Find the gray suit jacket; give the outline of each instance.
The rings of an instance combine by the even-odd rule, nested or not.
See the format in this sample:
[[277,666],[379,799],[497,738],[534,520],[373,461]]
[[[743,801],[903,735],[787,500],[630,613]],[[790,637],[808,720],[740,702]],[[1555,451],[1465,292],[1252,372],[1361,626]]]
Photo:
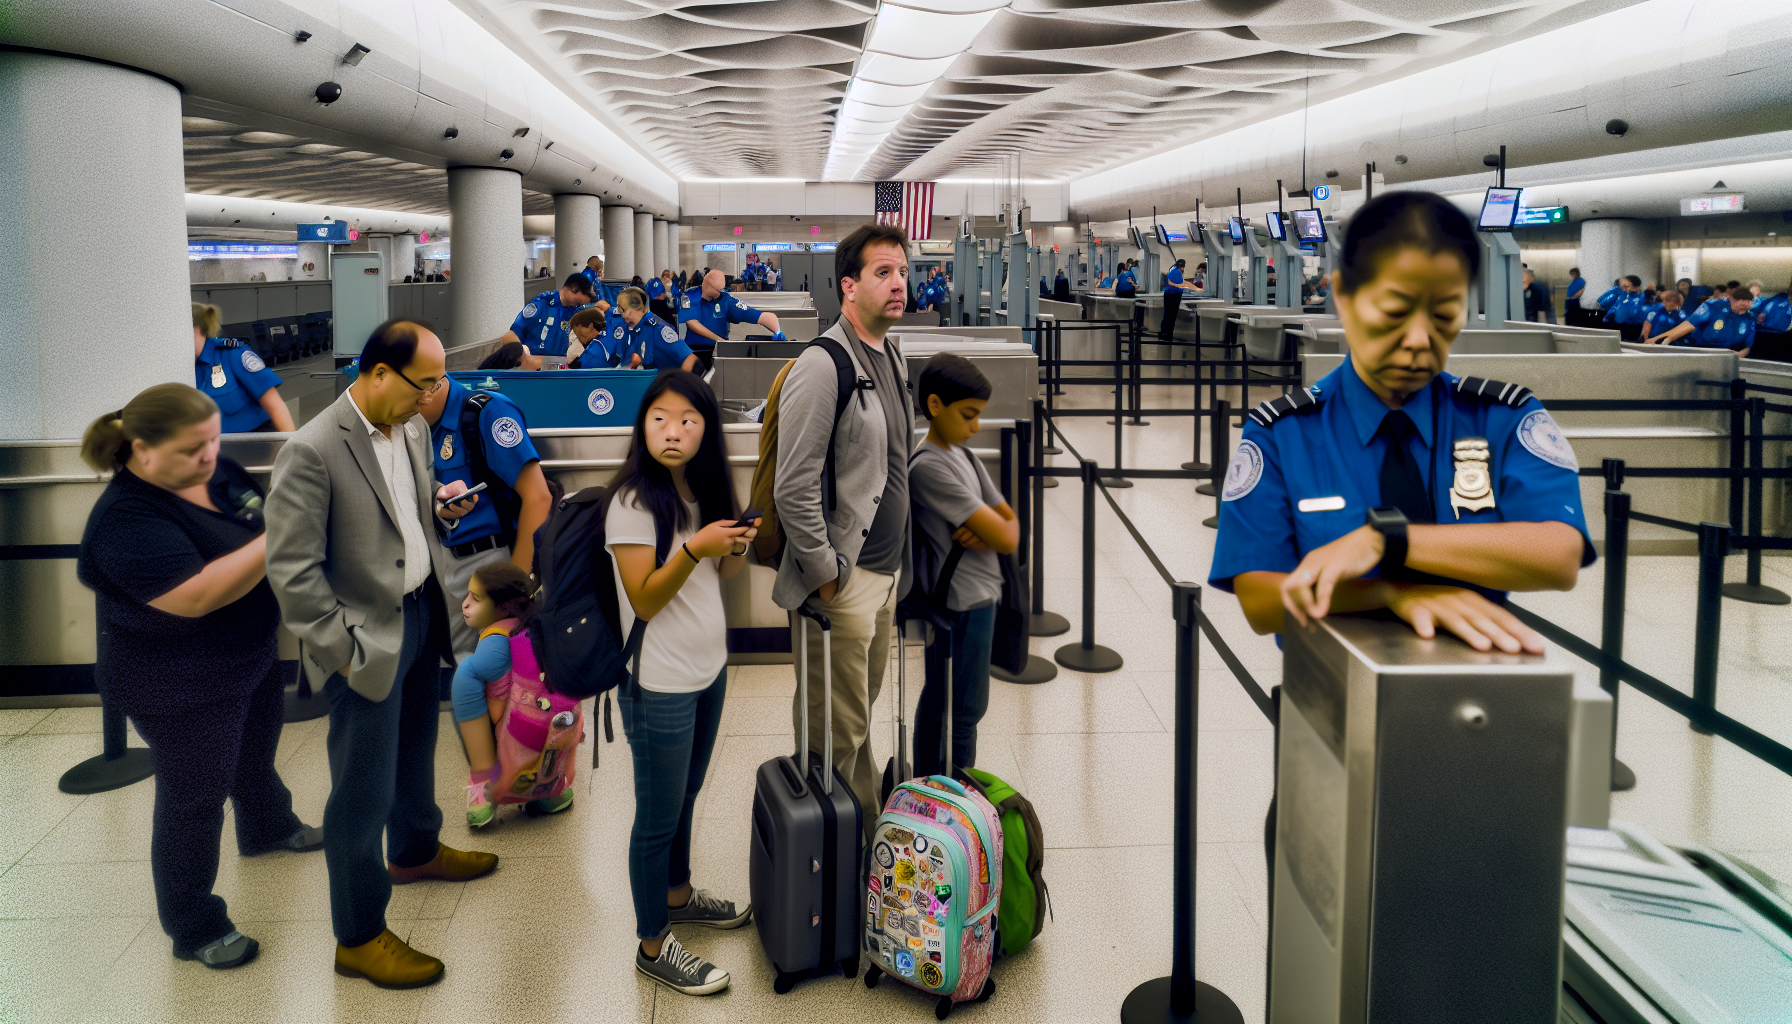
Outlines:
[[[265,508],[267,531],[267,573],[287,626],[301,642],[301,665],[314,686],[320,688],[333,672],[349,664],[349,687],[370,700],[382,702],[394,686],[403,641],[404,545],[390,493],[364,426],[347,393],[290,437],[277,456]],[[438,540],[432,514],[435,483],[427,422],[418,415],[402,429],[417,489],[417,505],[437,581],[447,580],[446,555]]]

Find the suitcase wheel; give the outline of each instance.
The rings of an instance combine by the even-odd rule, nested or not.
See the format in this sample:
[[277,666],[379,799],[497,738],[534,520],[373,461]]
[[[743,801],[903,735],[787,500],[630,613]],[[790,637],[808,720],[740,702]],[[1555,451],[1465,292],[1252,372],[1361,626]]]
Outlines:
[[940,996],[935,1009],[935,1015],[937,1020],[944,1021],[948,1017],[952,1010],[953,1006],[952,999],[948,996]]
[[854,978],[858,975],[860,964],[860,960],[856,951],[853,955],[840,961],[840,967],[844,976],[848,979]]
[[976,1000],[978,1002],[985,1002],[992,998],[996,991],[996,985],[992,978],[986,978],[985,984],[981,990]]
[[774,992],[781,995],[790,992],[797,980],[797,975],[778,970],[774,980]]
[[868,989],[872,989],[876,988],[884,973],[875,963],[866,968],[864,979],[864,984]]

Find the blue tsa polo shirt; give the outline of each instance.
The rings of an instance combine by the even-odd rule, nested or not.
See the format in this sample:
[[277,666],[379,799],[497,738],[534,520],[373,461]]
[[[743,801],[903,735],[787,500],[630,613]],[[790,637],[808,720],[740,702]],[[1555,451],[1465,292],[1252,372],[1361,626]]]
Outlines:
[[1137,285],[1133,272],[1129,269],[1121,272],[1115,280],[1114,288],[1117,292],[1132,291],[1136,292]]
[[[763,313],[742,303],[731,293],[723,291],[714,300],[705,300],[699,286],[688,290],[680,301],[678,317],[680,324],[697,322],[723,340],[729,339],[729,323],[756,324]],[[691,346],[707,349],[714,344],[709,338],[696,334],[686,328],[685,341]]]
[[1749,311],[1737,316],[1731,309],[1726,298],[1719,307],[1708,304],[1686,318],[1696,328],[1690,335],[1678,340],[1675,344],[1696,347],[1740,349],[1752,346],[1756,330],[1755,320]]
[[[508,398],[493,392],[483,392],[487,397],[478,417],[479,441],[487,467],[513,494],[520,472],[540,457],[527,432],[526,421],[520,409]],[[440,484],[459,479],[470,488],[480,482],[471,459],[469,442],[461,433],[462,408],[473,392],[454,378],[448,378],[443,414],[430,434],[435,472]],[[468,514],[459,520],[459,525],[447,534],[443,543],[456,546],[498,534],[508,536],[516,530],[515,518],[501,513],[492,486],[484,492]],[[501,504],[515,505],[514,499]]]
[[[1211,585],[1231,593],[1236,574],[1253,571],[1292,572],[1308,553],[1364,525],[1368,509],[1383,506],[1379,476],[1389,440],[1377,431],[1390,410],[1363,382],[1349,359],[1313,386],[1260,405],[1250,413],[1222,489]],[[1596,553],[1584,520],[1575,453],[1557,425],[1529,389],[1499,382],[1442,373],[1403,406],[1417,429],[1406,441],[1427,482],[1437,524],[1556,521],[1572,525],[1583,537],[1582,566],[1592,563]],[[1471,501],[1451,500],[1460,480],[1454,443],[1472,438],[1486,440],[1490,466],[1478,485],[1469,477]],[[1474,588],[1500,601],[1503,593]]]
[[643,369],[659,370],[680,368],[685,360],[693,354],[691,348],[678,334],[676,330],[654,314],[647,313],[632,328],[623,323],[622,347],[619,351],[621,365],[627,367],[630,354],[640,354]]
[[570,318],[584,305],[568,306],[559,300],[559,287],[538,294],[524,306],[511,326],[510,331],[534,353],[539,355],[564,356],[568,350],[570,334]]
[[1650,326],[1650,337],[1659,337],[1676,327],[1687,319],[1687,314],[1683,307],[1670,311],[1658,304],[1652,307],[1644,319]]
[[1785,292],[1776,295],[1757,299],[1749,314],[1757,318],[1761,330],[1777,332],[1785,332],[1792,328],[1792,301]]
[[196,360],[195,387],[213,400],[220,409],[222,433],[241,433],[254,431],[271,421],[269,414],[257,403],[266,392],[281,385],[283,381],[255,352],[234,339],[207,338]]
[[1168,295],[1181,290],[1172,286],[1181,286],[1184,282],[1182,268],[1172,266],[1165,276],[1163,294]]

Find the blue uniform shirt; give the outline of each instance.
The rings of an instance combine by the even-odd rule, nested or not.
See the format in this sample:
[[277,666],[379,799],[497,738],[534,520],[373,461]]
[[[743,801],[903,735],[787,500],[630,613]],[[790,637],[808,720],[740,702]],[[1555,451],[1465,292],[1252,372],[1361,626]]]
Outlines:
[[[1309,389],[1259,406],[1251,414],[1224,482],[1210,584],[1230,593],[1236,574],[1253,571],[1292,572],[1308,553],[1364,525],[1367,509],[1383,505],[1379,481],[1388,439],[1376,433],[1389,409],[1362,381],[1349,359]],[[1429,486],[1438,524],[1555,521],[1569,524],[1583,535],[1582,566],[1594,561],[1594,549],[1582,511],[1577,461],[1570,444],[1539,401],[1524,388],[1441,374],[1403,406],[1418,431],[1406,440]],[[1450,501],[1455,479],[1454,441],[1471,437],[1485,438],[1489,444],[1495,508],[1458,512]]]
[[[695,321],[722,339],[729,339],[729,323],[757,323],[763,313],[742,303],[731,293],[723,291],[714,300],[704,300],[700,286],[688,290],[681,300],[678,317],[681,324]],[[708,349],[714,344],[709,338],[696,334],[687,327],[685,340],[688,344]]]
[[1584,278],[1577,276],[1572,278],[1568,285],[1566,294],[1567,298],[1572,301],[1578,301],[1583,295],[1586,285]]
[[[493,391],[479,415],[479,429],[486,463],[493,475],[513,490],[522,471],[540,457],[527,433],[526,420],[516,405],[508,398]],[[460,430],[463,404],[473,392],[455,379],[447,378],[443,415],[430,434],[435,472],[440,484],[459,479],[471,487],[478,483]],[[447,536],[445,544],[456,546],[494,535],[512,532],[516,526],[514,520],[501,521],[501,512],[488,489]]]
[[666,292],[665,286],[663,282],[660,278],[656,277],[647,281],[644,290],[650,300],[655,299],[663,298]]
[[[630,327],[618,315],[617,320],[622,326],[622,347],[616,350],[621,357],[621,365],[626,368],[631,354],[640,354],[642,361],[642,368],[656,370],[680,368],[685,360],[693,354],[689,345],[679,337],[677,331],[654,314],[644,314],[636,326]],[[609,339],[614,345],[615,329],[611,328]]]
[[1601,294],[1597,300],[1598,307],[1609,314],[1613,306],[1626,294],[1620,286],[1614,286]]
[[1752,316],[1746,312],[1740,315],[1734,314],[1726,299],[1720,307],[1713,307],[1708,303],[1686,319],[1695,327],[1694,332],[1675,343],[1696,347],[1740,349],[1750,347],[1754,339],[1756,324]]
[[1660,304],[1653,305],[1645,318],[1649,326],[1651,339],[1660,337],[1687,319],[1687,314],[1683,308],[1677,308],[1671,311]]
[[1114,287],[1116,292],[1137,291],[1136,279],[1131,270],[1127,269],[1121,272],[1116,279]]
[[1607,310],[1605,320],[1622,325],[1639,325],[1644,321],[1646,310],[1643,294],[1639,292],[1621,292]]
[[1174,285],[1181,286],[1184,281],[1182,269],[1173,265],[1166,275],[1163,292],[1166,296],[1173,292],[1180,293],[1180,289],[1171,287]]
[[221,411],[221,429],[223,433],[242,433],[256,430],[272,420],[266,410],[259,405],[260,398],[269,390],[283,384],[280,376],[269,368],[255,352],[233,339],[207,338],[196,360],[195,387],[212,399]]
[[1787,293],[1783,292],[1773,296],[1760,298],[1756,301],[1750,312],[1752,316],[1757,317],[1760,329],[1775,332],[1785,332],[1792,328],[1792,302]]
[[534,296],[521,310],[510,328],[511,332],[534,353],[539,355],[564,356],[568,350],[571,318],[583,305],[569,306],[561,303],[558,287]]

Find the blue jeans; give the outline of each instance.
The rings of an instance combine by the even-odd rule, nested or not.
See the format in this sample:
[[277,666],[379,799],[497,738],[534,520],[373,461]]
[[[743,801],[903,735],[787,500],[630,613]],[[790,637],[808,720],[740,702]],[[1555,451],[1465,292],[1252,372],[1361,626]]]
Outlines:
[[977,726],[988,707],[991,646],[996,607],[995,603],[956,613],[949,639],[936,632],[934,643],[925,650],[925,682],[915,717],[913,764],[917,775],[945,774],[943,731],[947,645],[951,648],[953,700],[953,763],[960,768],[975,765]]
[[716,741],[725,698],[726,668],[706,690],[690,693],[663,693],[646,690],[630,681],[617,696],[633,759],[636,808],[629,847],[629,871],[639,939],[655,938],[664,933],[668,923],[667,892],[689,883],[693,811]]

